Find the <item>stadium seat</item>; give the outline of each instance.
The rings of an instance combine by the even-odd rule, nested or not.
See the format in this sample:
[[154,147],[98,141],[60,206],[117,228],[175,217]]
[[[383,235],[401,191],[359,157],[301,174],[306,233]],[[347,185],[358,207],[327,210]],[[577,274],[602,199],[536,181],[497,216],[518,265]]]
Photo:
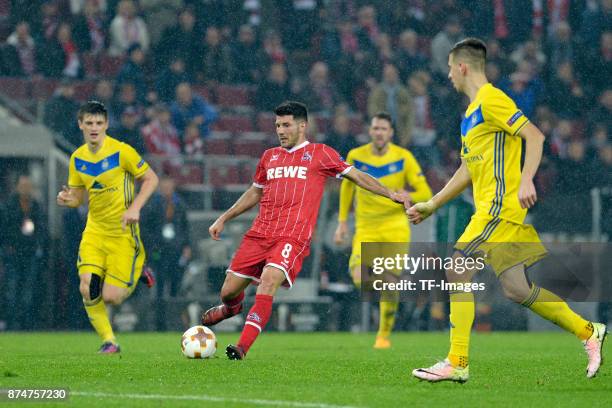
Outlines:
[[240,86],[218,85],[215,91],[216,97],[216,104],[223,108],[235,109],[237,107],[252,106],[251,97],[251,89],[245,86]]
[[98,60],[98,56],[93,54],[86,53],[81,56],[86,78],[95,78],[99,75],[98,68],[99,64]]
[[224,155],[231,155],[231,150],[230,139],[225,139],[209,138],[204,141],[204,150],[205,154]]
[[233,139],[233,153],[236,155],[244,155],[259,158],[268,147],[267,139],[255,139],[243,138],[240,136],[238,136]]
[[74,83],[75,92],[74,95],[75,99],[79,101],[85,101],[92,97],[95,91],[96,86],[96,82],[91,80],[90,81],[82,81]]
[[45,78],[37,78],[32,80],[32,85],[31,98],[36,99],[45,100],[51,98],[58,84],[58,80]]
[[254,181],[253,180],[255,173],[256,167],[256,163],[254,162],[244,162],[240,167],[240,183],[243,184],[250,184]]
[[219,162],[214,163],[209,166],[209,180],[210,184],[216,188],[221,188],[229,184],[240,184],[241,181],[240,176],[240,168],[237,164],[231,163],[223,164]]
[[15,100],[22,101],[29,99],[30,95],[30,85],[28,81],[24,79],[11,77],[0,77],[0,92],[1,92]]
[[275,122],[275,115],[268,113],[260,113],[257,117],[257,130],[264,133],[268,134],[272,134],[272,135],[276,133]]
[[350,127],[350,131],[353,135],[357,135],[363,133],[364,131],[364,124],[360,116],[354,116],[350,118],[350,122],[349,127]]
[[207,101],[212,103],[213,102],[212,98],[212,94],[208,86],[204,85],[197,85],[197,84],[192,86],[192,89],[194,93],[202,97]]
[[120,70],[124,62],[124,57],[118,56],[102,55],[98,60],[99,74],[104,77],[110,78],[116,76]]
[[254,130],[251,118],[247,116],[239,115],[223,115],[213,124],[212,129],[214,130],[227,131],[235,133],[244,132],[249,132]]

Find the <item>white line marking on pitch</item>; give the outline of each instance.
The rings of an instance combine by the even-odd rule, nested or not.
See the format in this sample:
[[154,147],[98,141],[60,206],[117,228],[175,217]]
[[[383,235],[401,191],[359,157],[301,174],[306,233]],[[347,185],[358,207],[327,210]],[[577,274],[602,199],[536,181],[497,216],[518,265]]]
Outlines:
[[102,398],[107,397],[111,398],[146,399],[175,400],[188,400],[218,402],[228,402],[269,406],[280,406],[300,408],[358,408],[353,406],[335,405],[323,403],[315,403],[275,400],[249,399],[218,397],[206,395],[169,395],[147,394],[123,394],[95,392],[83,392],[76,391],[70,392],[70,396],[77,396]]

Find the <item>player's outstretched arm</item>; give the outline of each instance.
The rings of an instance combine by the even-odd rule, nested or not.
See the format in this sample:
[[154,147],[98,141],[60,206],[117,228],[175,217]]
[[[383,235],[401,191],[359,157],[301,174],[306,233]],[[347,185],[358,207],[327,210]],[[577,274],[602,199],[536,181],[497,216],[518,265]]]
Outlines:
[[127,225],[139,223],[140,211],[145,204],[156,189],[159,182],[157,175],[150,167],[138,180],[142,183],[141,184],[139,192],[130,206],[124,213],[121,220],[123,229],[125,229]]
[[348,237],[348,229],[347,220],[353,200],[355,191],[355,184],[348,179],[344,179],[341,185],[339,202],[338,226],[334,235],[334,242],[338,245],[342,244]]
[[214,240],[220,240],[220,235],[224,228],[224,223],[247,211],[260,202],[262,195],[263,189],[252,185],[238,200],[209,227],[209,233]]
[[463,159],[461,165],[440,192],[435,195],[428,201],[415,204],[407,210],[408,217],[410,222],[417,224],[421,222],[428,217],[439,208],[454,198],[467,188],[471,182],[471,178],[466,164]]
[[525,159],[521,177],[521,181],[519,189],[519,201],[522,208],[531,208],[537,200],[537,195],[533,181],[541,160],[544,140],[545,138],[541,131],[532,123],[528,123],[520,132],[519,134],[526,142]]
[[66,186],[63,186],[61,191],[58,194],[56,201],[58,205],[66,207],[75,208],[79,207],[84,201],[84,188],[70,188]]
[[344,177],[352,181],[359,186],[371,192],[388,198],[396,202],[403,204],[407,198],[405,195],[394,192],[382,184],[376,179],[368,174],[353,167],[348,173],[344,174]]

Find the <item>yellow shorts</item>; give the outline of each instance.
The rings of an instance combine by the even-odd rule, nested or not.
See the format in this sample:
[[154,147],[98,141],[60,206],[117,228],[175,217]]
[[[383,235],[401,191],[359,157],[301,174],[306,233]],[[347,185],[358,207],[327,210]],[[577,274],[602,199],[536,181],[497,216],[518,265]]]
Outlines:
[[[352,251],[349,261],[349,267],[351,271],[357,266],[361,265],[362,251],[362,243],[407,243],[405,249],[401,250],[405,252],[408,251],[408,245],[410,238],[410,229],[407,225],[397,225],[393,227],[383,226],[385,228],[376,228],[368,229],[358,228],[353,238]],[[379,250],[374,249],[377,256],[393,256],[397,252],[395,246],[386,245]],[[385,250],[387,252],[392,251],[394,254],[384,254]],[[403,271],[396,271],[398,275]]]
[[498,218],[479,218],[473,217],[454,247],[465,256],[471,257],[482,256],[487,264],[493,269],[498,276],[511,267],[522,264],[527,268],[547,255],[547,251],[542,244],[536,231],[532,225],[520,224]]
[[77,266],[79,274],[90,273],[98,275],[106,282],[121,288],[133,288],[139,280],[145,260],[145,251],[140,239],[138,227],[133,227],[134,235],[114,237],[90,232],[84,232],[80,245]]

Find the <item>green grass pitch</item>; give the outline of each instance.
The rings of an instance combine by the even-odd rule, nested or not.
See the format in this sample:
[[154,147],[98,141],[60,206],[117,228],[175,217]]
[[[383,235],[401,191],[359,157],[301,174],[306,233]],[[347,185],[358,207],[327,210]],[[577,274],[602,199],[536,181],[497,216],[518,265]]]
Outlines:
[[[228,361],[224,354],[225,345],[236,340],[237,334],[219,334],[219,349],[215,358],[208,360],[189,360],[180,354],[180,333],[120,333],[118,338],[124,352],[120,355],[96,355],[99,339],[92,333],[40,333],[0,334],[0,388],[34,388],[68,387],[72,394],[67,402],[46,403],[41,406],[108,407],[283,407],[304,408],[444,406],[548,407],[552,406],[585,407],[612,406],[612,367],[604,365],[596,379],[585,379],[586,358],[580,343],[569,334],[547,333],[514,333],[474,334],[471,347],[471,380],[464,384],[420,382],[409,375],[412,368],[431,364],[445,355],[448,345],[448,333],[400,333],[392,335],[393,349],[384,351],[372,350],[373,334],[325,333],[289,334],[263,333],[245,361]],[[0,407],[36,405],[0,402]]]

